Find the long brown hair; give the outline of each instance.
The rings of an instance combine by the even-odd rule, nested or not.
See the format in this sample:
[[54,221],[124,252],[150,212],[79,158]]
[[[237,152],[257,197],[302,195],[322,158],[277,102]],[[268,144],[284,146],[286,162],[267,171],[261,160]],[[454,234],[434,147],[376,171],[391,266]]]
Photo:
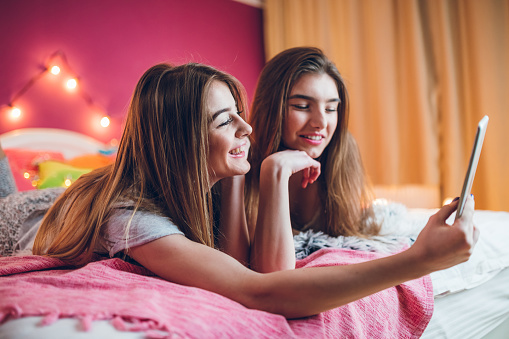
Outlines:
[[319,178],[320,188],[320,196],[324,210],[319,224],[313,225],[313,229],[334,236],[344,235],[349,236],[354,235],[358,236],[373,235],[379,233],[379,227],[374,221],[371,204],[372,196],[355,139],[348,131],[348,93],[342,77],[333,62],[328,59],[320,49],[309,47],[298,47],[285,50],[274,57],[266,64],[259,78],[249,118],[249,122],[253,128],[252,139],[252,148],[250,154],[251,170],[246,177],[246,210],[248,221],[252,226],[256,219],[258,206],[259,174],[262,161],[271,154],[284,149],[282,143],[282,135],[287,112],[287,99],[294,85],[302,75],[312,73],[327,74],[335,81],[338,91],[340,102],[338,109],[338,125],[330,142],[320,157],[322,173]]
[[212,207],[207,166],[208,142],[208,116],[206,110],[206,94],[213,80],[222,81],[229,87],[240,111],[245,109],[245,91],[236,79],[209,66],[191,63],[175,67],[167,64],[160,64],[152,67],[140,78],[132,97],[125,127],[114,164],[97,170],[81,177],[61,196],[48,212],[44,219],[36,238],[33,252],[69,261],[75,264],[85,264],[92,260],[93,252],[101,235],[101,229],[107,222],[113,208],[119,203],[131,202],[135,211],[139,208],[158,213],[169,218],[189,239],[213,247],[212,220]]

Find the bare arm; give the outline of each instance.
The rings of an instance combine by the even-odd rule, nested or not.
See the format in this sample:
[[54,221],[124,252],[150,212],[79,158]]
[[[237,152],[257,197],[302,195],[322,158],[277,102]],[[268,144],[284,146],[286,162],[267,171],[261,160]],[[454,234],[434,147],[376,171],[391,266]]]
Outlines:
[[228,254],[246,266],[249,264],[249,237],[244,206],[244,175],[226,178],[221,180],[221,199],[220,222],[219,228],[220,232],[219,237],[219,246],[222,251]]
[[162,278],[177,283],[202,288],[222,295],[243,304],[247,307],[284,315],[288,318],[304,317],[337,307],[382,290],[422,276],[434,271],[447,268],[467,260],[477,239],[478,235],[472,223],[474,201],[469,197],[464,214],[453,226],[446,225],[445,220],[455,210],[457,202],[444,207],[435,215],[431,217],[429,222],[412,247],[406,251],[384,258],[362,263],[343,266],[319,267],[279,271],[270,273],[258,273],[247,268],[231,257],[219,251],[191,241],[180,235],[171,235],[131,249],[130,256]]
[[320,163],[309,157],[304,151],[284,151],[273,154],[265,159],[261,165],[260,176],[259,201],[257,221],[251,248],[251,267],[257,271],[265,273],[269,272],[295,268],[295,252],[290,215],[288,181],[292,174],[301,171],[305,171],[302,184],[304,187],[316,180],[320,173]]

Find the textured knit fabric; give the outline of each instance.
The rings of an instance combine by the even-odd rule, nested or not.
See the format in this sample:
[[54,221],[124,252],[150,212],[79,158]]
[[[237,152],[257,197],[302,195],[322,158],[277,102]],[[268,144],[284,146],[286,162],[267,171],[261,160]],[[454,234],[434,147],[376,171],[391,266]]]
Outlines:
[[7,256],[13,253],[15,245],[23,235],[30,231],[33,225],[39,222],[42,217],[64,190],[63,188],[50,189],[42,191],[36,191],[17,192],[16,186],[6,157],[0,160],[0,256]]
[[56,199],[64,192],[65,188],[51,188],[53,189],[38,190],[19,192],[11,194],[4,198],[0,198],[0,256],[12,255],[15,245],[25,233],[29,232],[35,224],[39,223],[46,212],[53,204]]
[[[0,258],[0,324],[8,319],[26,316],[45,316],[44,324],[50,324],[62,317],[73,317],[81,319],[85,330],[93,325],[93,320],[110,319],[118,330],[145,331],[149,338],[153,330],[164,330],[171,338],[275,338],[419,338],[430,319],[433,309],[433,300],[431,282],[428,276],[387,289],[362,299],[312,317],[288,321],[282,316],[247,308],[232,300],[205,290],[172,283],[153,276],[145,269],[114,258],[91,263],[79,269],[71,269],[59,260],[37,256]],[[323,249],[298,262],[298,267],[307,267],[341,265],[375,259],[381,256],[368,252],[334,249]]]
[[2,158],[4,159],[0,159],[0,198],[6,197],[10,194],[17,192],[16,184],[9,165],[7,157]]

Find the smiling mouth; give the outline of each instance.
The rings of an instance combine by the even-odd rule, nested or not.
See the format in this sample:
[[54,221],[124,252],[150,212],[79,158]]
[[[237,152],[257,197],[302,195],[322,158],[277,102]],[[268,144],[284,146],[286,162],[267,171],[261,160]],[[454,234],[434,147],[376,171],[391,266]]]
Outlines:
[[243,153],[244,151],[244,147],[242,146],[237,148],[236,148],[229,151],[230,154],[234,155],[238,155]]
[[302,138],[303,136],[303,138],[315,141],[319,141],[323,139],[324,137],[320,135],[301,135]]

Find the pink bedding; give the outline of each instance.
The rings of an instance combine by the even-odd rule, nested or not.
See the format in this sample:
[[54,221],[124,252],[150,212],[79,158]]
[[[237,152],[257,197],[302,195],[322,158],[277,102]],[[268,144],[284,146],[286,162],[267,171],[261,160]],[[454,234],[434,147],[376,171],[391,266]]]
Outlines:
[[[144,268],[127,263],[119,259],[111,259],[93,262],[79,269],[72,269],[59,260],[37,256],[0,258],[0,324],[10,319],[26,316],[45,316],[43,325],[48,325],[62,317],[73,317],[81,319],[84,331],[93,326],[93,320],[110,319],[117,330],[145,331],[148,337],[153,337],[234,338],[419,338],[427,325],[433,312],[433,299],[431,281],[428,276],[380,292],[344,306],[305,319],[287,320],[282,316],[247,308],[236,302],[217,294],[200,289],[167,282],[154,276]],[[323,249],[298,262],[298,267],[341,265],[373,259],[380,256],[374,253],[339,249]]]

